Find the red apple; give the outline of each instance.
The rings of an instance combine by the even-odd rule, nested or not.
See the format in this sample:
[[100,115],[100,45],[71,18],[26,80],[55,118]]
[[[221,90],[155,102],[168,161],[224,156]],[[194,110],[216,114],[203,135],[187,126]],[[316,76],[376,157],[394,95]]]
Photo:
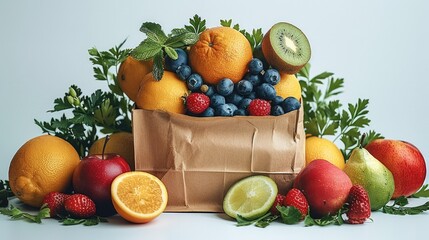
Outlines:
[[318,159],[311,162],[299,173],[294,182],[294,187],[299,189],[302,191],[306,198],[310,207],[310,213],[312,217],[318,218],[337,213],[345,203],[352,185],[350,178],[340,169],[326,160]]
[[392,199],[402,196],[410,196],[420,189],[423,184],[426,177],[426,166],[424,157],[418,149],[413,145],[405,141],[385,139],[378,139],[369,143],[365,148],[377,159],[381,162],[392,172],[394,179],[395,190],[393,194]]
[[73,185],[75,192],[84,194],[90,197],[95,202],[98,216],[110,216],[115,214],[116,212],[113,206],[111,198],[111,183],[116,177],[122,173],[130,171],[130,167],[124,158],[116,154],[97,154],[88,156],[82,159],[74,171],[73,178]]

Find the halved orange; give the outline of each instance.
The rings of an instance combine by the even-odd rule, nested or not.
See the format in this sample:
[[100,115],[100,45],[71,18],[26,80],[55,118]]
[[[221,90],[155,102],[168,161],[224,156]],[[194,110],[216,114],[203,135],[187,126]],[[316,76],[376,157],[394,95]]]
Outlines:
[[145,223],[149,222],[160,215],[165,209],[167,205],[168,197],[167,191],[165,185],[156,177],[148,173],[139,171],[133,171],[124,173],[116,177],[112,183],[111,190],[112,201],[115,208],[119,215],[129,222],[138,223]]

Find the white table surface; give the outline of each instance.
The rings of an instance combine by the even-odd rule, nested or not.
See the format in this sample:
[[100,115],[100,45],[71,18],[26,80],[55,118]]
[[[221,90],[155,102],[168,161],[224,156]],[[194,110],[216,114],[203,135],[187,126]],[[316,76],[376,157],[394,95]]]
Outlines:
[[[167,239],[255,239],[364,239],[427,239],[426,232],[429,225],[429,213],[424,213],[412,216],[405,216],[389,215],[378,211],[372,213],[372,220],[360,225],[354,225],[346,224],[339,226],[334,225],[325,227],[314,226],[305,228],[303,222],[295,225],[285,225],[276,221],[266,228],[258,228],[253,226],[237,227],[234,222],[224,214],[218,213],[164,213],[153,221],[146,224],[133,224],[127,222],[117,215],[108,218],[108,222],[88,227],[80,225],[70,226],[63,226],[55,219],[44,219],[41,224],[31,223],[20,220],[11,220],[8,216],[0,215],[0,239],[119,239],[123,240],[132,239],[158,240]],[[419,199],[410,199],[410,206],[422,204],[429,201],[429,197]],[[10,202],[19,208],[24,207],[18,200],[14,199]]]

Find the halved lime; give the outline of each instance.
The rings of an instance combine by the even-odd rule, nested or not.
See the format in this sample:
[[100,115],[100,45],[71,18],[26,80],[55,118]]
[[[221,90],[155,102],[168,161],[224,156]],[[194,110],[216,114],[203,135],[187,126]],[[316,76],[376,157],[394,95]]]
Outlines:
[[269,211],[276,198],[278,191],[276,183],[269,177],[257,175],[258,176],[251,176],[240,180],[230,188],[224,198],[223,204],[223,208],[226,214],[233,218],[237,218],[237,214],[249,220],[253,220],[262,216]]

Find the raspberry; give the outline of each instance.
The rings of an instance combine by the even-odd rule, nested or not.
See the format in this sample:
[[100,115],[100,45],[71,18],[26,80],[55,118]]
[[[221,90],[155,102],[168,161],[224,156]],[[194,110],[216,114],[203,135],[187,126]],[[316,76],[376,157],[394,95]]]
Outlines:
[[249,115],[254,116],[265,116],[270,114],[271,110],[271,106],[269,102],[265,100],[259,99],[255,99],[251,101],[248,107],[248,109]]

